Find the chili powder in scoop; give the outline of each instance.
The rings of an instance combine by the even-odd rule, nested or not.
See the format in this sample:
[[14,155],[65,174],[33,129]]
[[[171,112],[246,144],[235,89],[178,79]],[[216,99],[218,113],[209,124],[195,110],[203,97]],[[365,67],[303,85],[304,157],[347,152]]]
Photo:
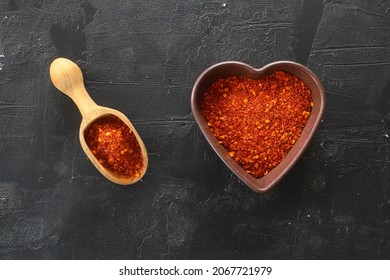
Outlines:
[[144,165],[140,146],[137,139],[134,134],[126,124],[119,118],[113,115],[109,115],[96,120],[85,130],[84,134],[85,140],[92,153],[101,164],[106,168],[117,174],[126,178],[138,178],[141,174],[141,170]]
[[313,104],[312,100],[311,91],[304,82],[295,76],[283,71],[277,71],[258,80],[237,76],[232,76],[227,78],[219,79],[208,88],[203,97],[202,109],[209,126],[221,145],[223,145],[233,159],[250,174],[257,178],[267,175],[271,169],[278,165],[285,157],[299,137],[310,115]]

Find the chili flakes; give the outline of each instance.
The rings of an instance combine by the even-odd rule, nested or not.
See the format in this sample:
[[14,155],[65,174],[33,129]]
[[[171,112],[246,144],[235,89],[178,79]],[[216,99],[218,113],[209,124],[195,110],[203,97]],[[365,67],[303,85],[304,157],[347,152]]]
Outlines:
[[104,167],[125,178],[136,178],[141,175],[141,171],[144,165],[140,146],[134,134],[126,124],[119,118],[113,115],[109,115],[98,119],[93,122],[84,133],[85,140],[92,153],[96,158]]
[[310,115],[313,104],[311,91],[304,82],[297,77],[283,71],[277,71],[258,80],[237,76],[220,79],[210,86],[203,96],[202,109],[210,127],[220,144],[224,146],[233,159],[250,174],[257,178],[267,175],[270,171],[282,161],[299,137]]

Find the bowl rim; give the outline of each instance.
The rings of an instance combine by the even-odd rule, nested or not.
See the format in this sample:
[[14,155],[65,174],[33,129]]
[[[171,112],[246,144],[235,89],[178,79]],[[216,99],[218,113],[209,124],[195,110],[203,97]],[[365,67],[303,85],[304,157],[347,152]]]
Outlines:
[[[225,61],[214,64],[204,70],[198,77],[193,86],[191,96],[191,109],[196,122],[207,141],[220,158],[231,171],[242,181],[255,192],[260,193],[266,192],[273,188],[291,169],[302,155],[311,141],[321,122],[324,113],[326,102],[325,92],[320,79],[315,73],[305,66],[297,62],[286,60],[275,61],[267,64],[260,68],[255,68],[248,64],[238,61]],[[294,69],[300,73],[301,77],[294,73],[291,73],[302,80],[302,75],[306,75],[311,81],[313,85],[310,89],[312,90],[312,98],[314,94],[318,95],[319,100],[319,104],[314,103],[312,113],[314,108],[319,112],[315,116],[311,114],[308,121],[303,129],[301,134],[297,141],[281,162],[266,175],[259,178],[256,178],[249,174],[236,162],[229,156],[227,150],[221,145],[217,141],[211,130],[206,126],[207,122],[201,108],[198,104],[204,93],[199,92],[199,88],[204,80],[214,71],[227,66],[233,66],[259,78],[263,76],[267,75],[267,71],[273,72],[281,68],[289,68]],[[294,155],[289,156],[292,150]],[[221,75],[220,77],[227,77],[232,75],[225,76]],[[308,128],[309,120],[311,128]],[[281,164],[282,166],[277,169]]]

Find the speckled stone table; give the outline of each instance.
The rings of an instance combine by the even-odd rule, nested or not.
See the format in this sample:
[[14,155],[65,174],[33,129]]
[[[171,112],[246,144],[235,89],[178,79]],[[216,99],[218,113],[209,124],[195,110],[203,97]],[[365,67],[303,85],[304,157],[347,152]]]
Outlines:
[[[0,0],[0,259],[389,259],[390,253],[390,5],[389,0],[365,0],[195,1],[110,1],[94,0],[86,1]],[[275,189],[264,195],[255,194],[229,171],[209,146],[194,121],[190,107],[191,89],[198,75],[211,64],[226,60],[237,60],[259,67],[276,60],[293,60],[306,65],[320,77],[327,93],[327,107],[323,121],[313,141],[299,162]],[[99,104],[120,110],[132,120],[148,148],[150,164],[143,181],[129,187],[120,187],[109,182],[95,169],[82,151],[77,137],[81,116],[72,101],[54,88],[49,79],[48,71],[51,61],[60,55],[76,61],[84,71],[86,87],[94,100]]]

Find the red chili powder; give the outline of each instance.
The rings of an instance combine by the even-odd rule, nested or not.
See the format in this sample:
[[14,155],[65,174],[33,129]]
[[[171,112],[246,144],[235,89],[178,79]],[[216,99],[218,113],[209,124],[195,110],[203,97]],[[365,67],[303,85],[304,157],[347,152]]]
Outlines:
[[91,124],[84,134],[86,142],[92,153],[103,166],[123,177],[128,178],[138,178],[141,174],[141,170],[144,165],[139,144],[134,134],[122,120],[112,114],[98,119]]
[[299,137],[309,117],[313,105],[311,91],[304,82],[295,76],[283,71],[277,71],[258,80],[237,76],[220,79],[209,87],[203,97],[203,112],[211,129],[221,145],[225,147],[233,159],[250,174],[257,178],[267,175],[269,171],[281,162]]

